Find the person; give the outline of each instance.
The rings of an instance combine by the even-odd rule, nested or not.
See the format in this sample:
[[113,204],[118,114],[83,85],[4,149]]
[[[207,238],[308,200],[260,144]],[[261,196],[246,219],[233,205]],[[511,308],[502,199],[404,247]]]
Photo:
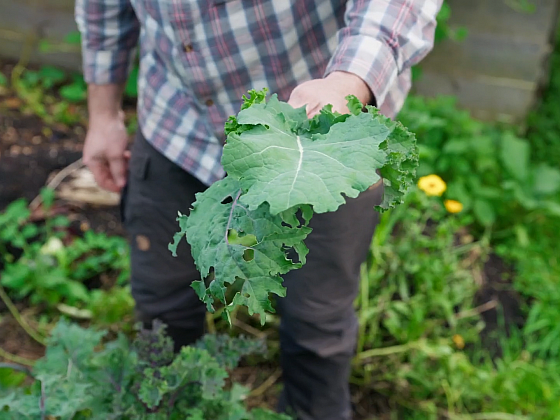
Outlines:
[[[177,230],[176,217],[178,211],[187,212],[198,193],[225,175],[220,163],[224,121],[239,111],[243,93],[265,87],[295,107],[305,107],[310,117],[328,103],[341,114],[347,112],[345,96],[353,94],[364,103],[374,104],[386,115],[394,118],[404,101],[411,85],[410,69],[432,49],[437,14],[443,0],[76,0],[76,20],[82,36],[84,78],[88,84],[89,125],[82,156],[101,188],[122,193],[123,222],[131,240],[131,286],[139,320],[148,323],[156,317],[165,323],[177,349],[193,342],[204,333],[205,308],[188,284],[199,277],[185,242],[178,249],[179,258],[173,258],[166,247]],[[359,268],[367,255],[377,218],[374,206],[381,201],[382,182],[353,199],[349,199],[337,212],[315,215],[310,223],[313,230],[306,242],[310,250],[306,266],[284,276],[288,296],[276,301],[282,319],[279,327],[284,388],[279,409],[295,413],[299,420],[350,420],[351,405],[348,381],[358,325],[353,305],[358,289]],[[130,152],[121,106],[123,89],[135,60],[139,40],[138,106],[139,129]]]

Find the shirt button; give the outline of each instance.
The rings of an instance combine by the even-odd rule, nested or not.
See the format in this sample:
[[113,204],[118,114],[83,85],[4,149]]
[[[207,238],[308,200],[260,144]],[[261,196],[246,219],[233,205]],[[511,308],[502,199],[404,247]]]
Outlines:
[[212,99],[207,99],[205,102],[205,104],[209,107],[213,105],[214,103]]
[[193,44],[185,44],[183,47],[185,52],[188,53],[192,52],[193,50],[194,52],[194,49],[192,45]]

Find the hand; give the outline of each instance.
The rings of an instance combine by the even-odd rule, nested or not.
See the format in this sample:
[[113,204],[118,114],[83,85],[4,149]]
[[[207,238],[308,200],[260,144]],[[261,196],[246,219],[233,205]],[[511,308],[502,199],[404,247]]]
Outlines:
[[288,102],[291,105],[295,108],[306,106],[307,115],[310,118],[317,114],[326,104],[333,104],[333,110],[342,114],[350,113],[347,107],[346,95],[355,95],[362,103],[367,104],[371,102],[373,98],[372,93],[366,83],[359,77],[351,73],[337,71],[330,74],[325,79],[316,79],[305,82],[299,85],[293,90]]
[[97,183],[103,189],[118,193],[125,186],[130,152],[126,150],[128,142],[128,136],[124,121],[124,113],[120,111],[114,116],[105,115],[101,116],[90,115],[90,123],[83,150],[83,162],[92,172]]

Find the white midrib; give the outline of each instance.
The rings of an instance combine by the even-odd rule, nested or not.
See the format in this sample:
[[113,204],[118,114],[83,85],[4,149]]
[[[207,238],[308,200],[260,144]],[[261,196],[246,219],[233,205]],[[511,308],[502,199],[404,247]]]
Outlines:
[[296,172],[290,190],[288,194],[288,202],[287,207],[289,208],[290,206],[291,194],[293,190],[300,171],[301,169],[303,158],[303,151],[304,151],[301,143],[300,136],[297,136],[296,139],[298,147],[299,152],[300,154],[297,169],[296,167]]

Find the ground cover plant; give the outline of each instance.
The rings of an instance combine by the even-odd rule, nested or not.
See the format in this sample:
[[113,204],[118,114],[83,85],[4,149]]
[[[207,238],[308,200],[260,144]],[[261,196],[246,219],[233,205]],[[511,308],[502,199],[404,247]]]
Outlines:
[[[128,246],[123,237],[112,237],[89,230],[83,233],[74,231],[67,216],[59,215],[35,221],[26,199],[20,199],[10,204],[0,216],[0,300],[19,324],[36,341],[43,344],[51,324],[61,313],[83,320],[92,320],[100,325],[118,324],[131,318],[133,303],[127,284],[129,275]],[[31,325],[18,309],[22,303],[39,308],[42,316]],[[53,191],[45,189],[42,193],[42,211],[49,215],[54,198]],[[2,357],[11,357],[7,353],[2,352]]]
[[242,402],[247,390],[235,384],[228,389],[224,389],[228,369],[235,367],[242,356],[263,351],[264,343],[220,336],[207,336],[192,347],[184,347],[179,354],[174,355],[172,340],[164,335],[164,326],[156,323],[151,330],[141,330],[132,344],[122,335],[111,341],[101,343],[105,332],[88,329],[60,321],[51,333],[45,357],[37,361],[32,370],[24,370],[35,380],[26,388],[19,388],[0,399],[0,419],[90,419],[155,420],[159,419],[272,420],[289,420],[289,417],[260,409],[246,411]]
[[[466,228],[474,220],[469,214],[449,212],[444,203],[444,199],[418,189],[410,194],[402,206],[384,215],[374,237],[369,259],[363,273],[361,291],[357,302],[360,324],[358,351],[354,362],[352,381],[359,389],[357,405],[368,407],[368,401],[383,396],[383,410],[389,418],[408,419],[557,419],[560,413],[557,402],[560,397],[557,357],[541,357],[532,347],[524,330],[505,323],[501,314],[500,299],[493,296],[476,297],[487,281],[484,262],[491,250],[489,238],[475,239]],[[500,320],[496,326],[487,326],[484,321],[486,312],[494,312]],[[503,283],[503,287],[514,288],[512,284]],[[364,413],[364,418],[373,418]]]

